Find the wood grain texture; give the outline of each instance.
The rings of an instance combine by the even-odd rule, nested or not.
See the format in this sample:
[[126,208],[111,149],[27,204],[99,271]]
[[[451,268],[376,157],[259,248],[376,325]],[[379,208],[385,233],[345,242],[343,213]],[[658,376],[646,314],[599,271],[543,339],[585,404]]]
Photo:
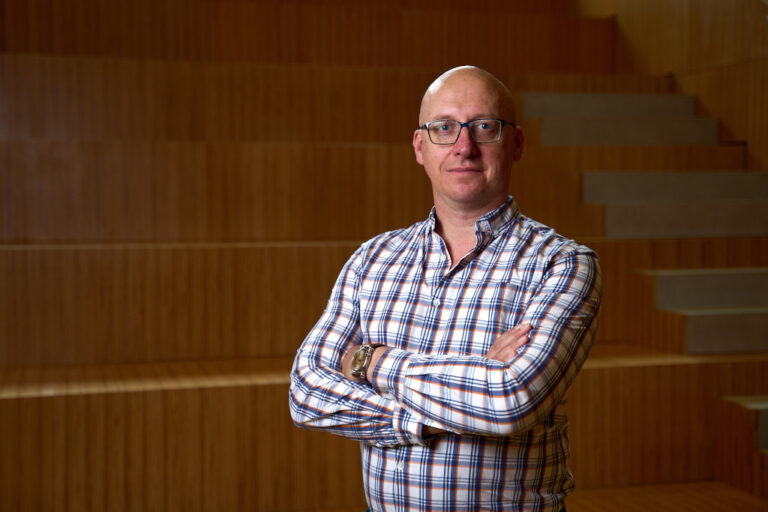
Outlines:
[[717,482],[701,482],[685,484],[637,486],[625,488],[614,488],[583,490],[577,490],[566,501],[569,512],[611,512],[619,509],[625,512],[645,512],[651,510],[658,512],[696,511],[707,512],[721,512],[725,510],[737,510],[745,512],[761,512],[767,510],[765,501]]
[[724,482],[733,487],[758,496],[764,497],[768,484],[762,479],[761,456],[759,451],[758,412],[744,407],[729,400],[725,399],[714,403],[716,429],[720,434],[716,448],[717,463],[715,467],[717,480]]
[[571,467],[580,488],[608,487],[666,482],[704,481],[715,479],[716,451],[720,433],[715,427],[714,403],[720,396],[733,393],[761,393],[768,385],[768,361],[765,354],[745,357],[700,357],[659,355],[637,356],[630,350],[630,356],[621,357],[614,354],[604,361],[596,350],[575,381],[569,393],[568,412],[571,425],[569,435],[572,448]]
[[[299,64],[451,67],[468,61],[500,72],[513,64],[515,69],[530,71],[613,71],[613,21],[563,16],[551,2],[547,13],[524,7],[499,9],[498,5],[475,6],[471,9],[438,3],[393,6],[375,3],[315,2],[165,0],[115,1],[108,4],[94,0],[17,2],[13,0],[4,0],[5,28],[2,49],[6,52],[196,60],[245,60]],[[451,41],[450,50],[434,41]],[[541,44],[543,33],[549,43]]]
[[[357,241],[320,243],[160,244],[13,246],[0,247],[0,288],[7,291],[0,296],[0,336],[10,342],[0,345],[0,360],[3,365],[66,364],[201,358],[274,357],[291,355],[319,316],[342,265],[357,247]],[[638,240],[612,241],[593,239],[580,240],[598,252],[604,276],[604,298],[598,339],[602,341],[637,341],[637,312],[649,307],[632,276],[637,268],[697,268],[739,266],[765,266],[768,262],[768,238],[733,239]],[[671,349],[659,340],[645,340],[656,348]],[[674,343],[677,337],[669,336],[664,343]]]
[[[363,505],[358,448],[354,442],[326,434],[303,431],[292,426],[287,409],[287,367],[291,359],[280,359],[269,365],[257,360],[161,363],[0,370],[0,413],[4,419],[0,439],[0,504],[11,510],[38,510],[53,502],[65,510],[102,509],[225,510],[288,511],[345,509]],[[717,462],[715,455],[720,438],[712,402],[720,395],[753,393],[768,386],[768,355],[689,357],[637,352],[630,348],[595,351],[572,387],[568,408],[572,453],[571,464],[579,489],[712,479]],[[91,382],[87,388],[79,387],[83,380]]]
[[263,357],[293,354],[321,313],[339,270],[358,244],[342,243],[324,246],[310,244],[282,246],[109,246],[26,248],[5,248],[0,251],[0,288],[5,291],[0,297],[1,323],[0,365],[71,364],[206,358]]
[[[765,28],[768,5],[758,0],[684,0],[673,2],[661,0],[613,0],[611,8],[622,37],[617,39],[617,70],[635,73],[674,73],[681,92],[698,96],[701,113],[721,118],[725,140],[748,140],[750,157],[749,166],[753,169],[766,169],[768,165],[768,35]],[[606,11],[605,0],[579,0],[582,12]]]
[[[647,293],[643,293],[636,272],[648,269],[705,268],[764,266],[768,264],[768,238],[731,238],[645,239],[616,241],[584,238],[579,240],[597,252],[600,258],[604,284],[602,309],[599,330],[599,340],[618,342],[630,342],[639,338],[636,331],[643,332],[649,326],[638,326],[638,315],[650,315]],[[677,351],[675,337],[679,334],[672,319],[667,319],[673,323],[659,325],[659,333],[664,332],[665,338],[658,340],[643,340],[643,344],[660,342],[657,348]]]
[[[0,54],[0,111],[4,113],[0,136],[11,139],[110,140],[116,139],[165,140],[240,140],[364,142],[410,142],[417,120],[419,104],[424,90],[444,69],[433,64],[426,68],[378,68],[288,65],[247,62],[154,61],[16,54]],[[661,92],[670,89],[669,78],[597,74],[585,75],[523,74],[504,70],[499,76],[516,90],[553,90]]]
[[[425,218],[432,205],[431,188],[422,168],[415,161],[411,144],[324,144],[320,143],[108,141],[0,140],[0,241],[7,243],[196,242],[211,241],[228,242],[322,240],[364,240],[381,232],[402,227]],[[581,203],[581,172],[585,170],[736,168],[744,159],[743,147],[665,147],[651,148],[569,147],[543,148],[531,145],[514,169],[510,189],[525,214],[558,230],[561,234],[579,238],[603,235],[603,206]],[[355,212],[355,222],[349,222],[349,212]]]
[[202,388],[59,396],[19,399],[0,399],[4,437],[0,441],[3,458],[0,468],[0,501],[6,510],[79,510],[294,511],[364,505],[357,444],[341,438],[300,430],[292,426],[287,410],[287,387],[279,385]]

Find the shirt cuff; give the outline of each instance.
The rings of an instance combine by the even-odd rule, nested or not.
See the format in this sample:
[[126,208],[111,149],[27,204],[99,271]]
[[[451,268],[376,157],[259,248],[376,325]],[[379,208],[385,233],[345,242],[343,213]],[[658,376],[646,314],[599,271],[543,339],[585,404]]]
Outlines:
[[393,397],[401,402],[401,393],[404,388],[405,371],[409,360],[412,356],[410,353],[404,350],[392,348],[387,348],[374,366],[369,371],[368,379],[372,386],[377,390],[380,395]]
[[407,409],[403,407],[397,407],[394,412],[393,417],[393,427],[396,435],[399,437],[401,444],[408,445],[419,445],[424,446],[425,442],[422,435],[422,423],[418,420],[417,416]]

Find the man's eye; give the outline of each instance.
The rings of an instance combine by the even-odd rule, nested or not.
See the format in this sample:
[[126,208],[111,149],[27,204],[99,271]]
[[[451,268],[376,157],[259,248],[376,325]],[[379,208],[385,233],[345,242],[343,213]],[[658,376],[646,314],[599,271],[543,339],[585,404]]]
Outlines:
[[451,129],[451,125],[446,123],[441,123],[438,128],[439,130],[444,131],[448,131]]
[[477,125],[478,128],[482,130],[487,130],[491,128],[490,124],[486,122],[482,122]]

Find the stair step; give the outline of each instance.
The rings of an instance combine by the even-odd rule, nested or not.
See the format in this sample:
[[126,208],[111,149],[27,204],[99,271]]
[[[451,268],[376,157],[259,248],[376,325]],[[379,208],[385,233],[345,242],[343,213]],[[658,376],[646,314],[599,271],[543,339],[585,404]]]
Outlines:
[[624,512],[677,512],[685,510],[700,512],[721,512],[729,510],[743,512],[765,512],[768,508],[768,503],[752,495],[718,482],[696,482],[670,485],[658,485],[615,488],[577,489],[566,501],[568,512],[613,512],[617,510]]
[[[489,69],[503,69],[512,65],[518,70],[583,72],[588,71],[612,72],[614,68],[615,21],[611,19],[594,19],[526,12],[511,8],[499,10],[482,4],[471,9],[422,4],[399,8],[380,2],[196,1],[192,2],[115,0],[109,4],[72,9],[71,0],[59,0],[52,2],[35,2],[31,8],[24,2],[5,1],[5,19],[12,20],[3,38],[5,52],[93,55],[155,59],[281,62],[339,65],[395,66],[405,67],[428,66],[450,67],[462,62],[470,62]],[[562,44],[541,45],[540,40],[546,33]],[[434,42],[440,40],[452,40],[451,52]],[[92,29],[86,32],[71,29],[86,26]],[[490,40],[494,42],[494,51],[487,51]]]
[[541,118],[540,143],[545,146],[572,145],[578,146],[591,145],[644,145],[691,144],[714,145],[719,141],[719,125],[717,120],[694,117],[695,97],[678,94],[608,94],[532,92],[522,94],[523,116],[528,119]]
[[[737,395],[724,396],[713,404],[715,411],[713,428],[719,433],[718,440],[714,447],[716,456],[715,477],[731,486],[753,494],[764,499],[768,499],[768,395],[764,394]],[[763,392],[768,391],[767,387]]]
[[742,172],[726,171],[690,172],[660,171],[648,172],[586,172],[582,174],[582,199],[588,203],[606,203],[628,201],[677,201],[710,199],[715,200],[768,200],[768,172]]
[[609,203],[605,205],[605,237],[614,239],[647,238],[725,237],[752,236],[768,236],[768,201],[694,201],[660,202],[628,201],[624,202]]
[[[424,67],[350,66],[272,64],[248,61],[237,62],[177,61],[34,55],[5,53],[0,56],[0,111],[5,122],[0,123],[0,136],[10,139],[32,138],[62,140],[189,140],[330,141],[382,143],[393,142],[410,143],[419,103],[426,87],[443,69],[434,64]],[[540,87],[610,91],[623,87],[645,89],[664,89],[668,83],[656,77],[616,76],[603,73],[593,74],[522,73],[518,72],[499,73],[501,79],[518,90]],[[304,119],[322,119],[322,122],[303,122]]]
[[739,267],[735,268],[680,269],[644,271],[644,274],[655,277],[655,307],[662,309],[702,309],[768,306],[768,267]]
[[686,309],[671,311],[685,317],[685,323],[687,352],[691,354],[702,354],[742,352],[764,352],[768,350],[768,307],[756,307],[752,308]]
[[732,396],[724,397],[725,400],[738,405],[743,408],[754,412],[757,418],[758,446],[758,450],[768,450],[768,395],[748,395],[744,396]]
[[681,94],[633,94],[621,93],[615,94],[529,92],[522,95],[522,113],[525,118],[576,118],[585,119],[662,118],[666,121],[673,117],[693,117],[695,112],[695,97]]
[[676,117],[668,118],[623,118],[609,119],[587,118],[548,117],[541,120],[541,145],[546,146],[627,145],[645,146],[650,145],[716,145],[719,140],[719,123],[717,119]]
[[[354,507],[362,504],[358,445],[336,436],[294,428],[286,411],[290,357],[269,360],[203,360],[91,366],[29,367],[0,372],[0,510],[47,509],[45,499],[68,494],[73,510],[88,509],[84,502],[92,498],[108,505],[119,502],[131,509],[142,508],[122,500],[130,488],[130,499],[163,510],[301,510]],[[713,479],[715,458],[710,447],[717,442],[717,431],[708,428],[713,416],[711,401],[717,396],[750,394],[768,388],[768,355],[686,356],[641,351],[636,347],[603,346],[595,348],[569,394],[571,465],[580,489],[585,488]],[[296,490],[285,477],[305,483]],[[188,503],[191,488],[198,503]]]

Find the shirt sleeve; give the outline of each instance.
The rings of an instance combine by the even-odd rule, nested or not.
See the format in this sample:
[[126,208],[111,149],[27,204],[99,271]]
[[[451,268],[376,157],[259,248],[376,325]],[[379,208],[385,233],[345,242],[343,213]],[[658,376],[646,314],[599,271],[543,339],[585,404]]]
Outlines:
[[394,348],[386,351],[371,372],[371,383],[380,393],[392,396],[411,411],[431,420],[450,431],[483,435],[509,435],[527,430],[549,415],[561,400],[586,359],[596,333],[602,286],[601,274],[596,255],[589,250],[571,249],[556,256],[544,272],[542,284],[526,306],[520,323],[531,323],[530,341],[511,362],[504,363],[482,357],[415,354]]
[[391,446],[409,444],[425,444],[420,431],[423,423],[432,423],[416,413],[400,405],[391,397],[385,398],[368,383],[349,380],[341,372],[341,359],[349,344],[361,344],[358,294],[359,276],[358,271],[363,251],[362,246],[350,259],[340,273],[324,313],[304,341],[297,354],[292,368],[289,401],[291,416],[298,426],[310,429],[320,429],[378,446]]

